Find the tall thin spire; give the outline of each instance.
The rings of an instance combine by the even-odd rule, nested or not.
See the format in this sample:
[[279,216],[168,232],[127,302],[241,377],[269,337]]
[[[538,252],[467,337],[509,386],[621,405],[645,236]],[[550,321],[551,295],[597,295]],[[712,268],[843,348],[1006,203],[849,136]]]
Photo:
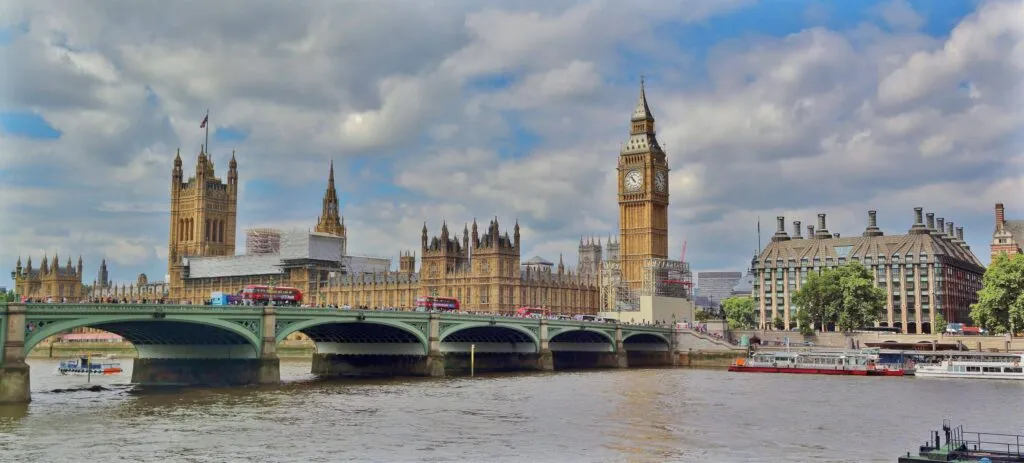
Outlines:
[[651,112],[646,98],[645,89],[645,81],[643,75],[640,76],[640,93],[637,105],[632,115],[632,121],[653,121],[653,116]]
[[346,233],[341,222],[339,207],[339,201],[335,186],[333,160],[330,161],[328,184],[322,202],[322,211],[315,229],[318,232],[344,237]]

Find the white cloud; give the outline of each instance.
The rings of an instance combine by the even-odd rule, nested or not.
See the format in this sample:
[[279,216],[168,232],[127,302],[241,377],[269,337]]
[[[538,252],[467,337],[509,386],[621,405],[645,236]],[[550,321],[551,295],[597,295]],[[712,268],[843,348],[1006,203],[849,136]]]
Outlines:
[[[649,72],[648,94],[671,165],[671,253],[675,256],[685,239],[696,268],[740,267],[757,246],[756,225],[759,216],[767,237],[777,215],[811,224],[820,210],[829,214],[830,230],[858,234],[867,209],[876,209],[887,233],[907,228],[911,208],[919,204],[967,225],[968,240],[985,260],[993,201],[1005,201],[1011,215],[1024,216],[1024,205],[1014,203],[1024,189],[1024,100],[1024,1],[987,2],[958,24],[947,38],[922,33],[923,16],[899,0],[881,6],[869,17],[886,22],[885,29],[868,23],[842,32],[814,26],[784,37],[742,37],[724,41],[703,54],[682,48],[665,35],[749,2],[712,0],[682,2],[526,1],[510,5],[452,0],[441,4],[367,2],[286,5],[269,1],[222,1],[200,8],[185,4],[87,5],[78,1],[12,1],[0,24],[28,24],[28,31],[0,49],[0,61],[11,64],[0,95],[2,109],[38,113],[63,134],[59,140],[33,140],[0,133],[0,262],[13,263],[18,255],[85,255],[88,275],[105,256],[118,280],[165,272],[169,170],[178,146],[189,171],[205,134],[197,125],[210,108],[214,159],[222,176],[230,150],[236,149],[242,179],[239,230],[254,225],[311,228],[315,222],[328,159],[335,159],[352,252],[394,257],[398,250],[417,249],[424,220],[434,236],[444,220],[457,232],[475,217],[483,226],[496,215],[505,227],[520,219],[526,254],[575,263],[574,248],[581,234],[604,236],[618,228],[614,166],[638,89],[627,75]],[[244,142],[219,142],[215,131],[227,127],[250,134]],[[495,77],[511,81],[507,88],[488,88],[478,83]],[[513,140],[519,130],[534,135],[529,144]]]

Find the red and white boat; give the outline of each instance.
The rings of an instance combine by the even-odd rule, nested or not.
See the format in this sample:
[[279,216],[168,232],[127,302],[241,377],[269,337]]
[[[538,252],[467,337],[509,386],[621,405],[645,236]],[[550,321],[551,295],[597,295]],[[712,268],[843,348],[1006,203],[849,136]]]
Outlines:
[[738,372],[807,374],[874,376],[904,376],[903,368],[878,364],[878,350],[866,349],[859,351],[818,352],[763,352],[755,353],[751,357],[737,359],[728,371]]

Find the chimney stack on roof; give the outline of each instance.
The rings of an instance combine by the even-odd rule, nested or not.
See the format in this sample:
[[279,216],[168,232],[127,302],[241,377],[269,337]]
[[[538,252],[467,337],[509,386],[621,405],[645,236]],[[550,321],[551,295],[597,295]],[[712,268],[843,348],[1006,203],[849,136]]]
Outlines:
[[959,241],[964,242],[965,242],[964,238],[963,237],[963,227],[956,227],[956,236]]
[[995,203],[995,211],[996,231],[1002,231],[1005,223],[1005,219],[1004,206],[1002,203]]
[[795,221],[793,222],[794,228],[794,235],[791,239],[804,239],[801,235],[801,221]]
[[818,213],[818,224],[817,229],[815,233],[815,237],[819,239],[827,239],[832,236],[827,229],[826,224],[826,214],[822,213]]
[[908,234],[926,234],[931,232],[925,225],[923,221],[923,207],[914,207],[915,219],[914,223],[908,232]]
[[784,241],[791,239],[785,231],[785,220],[784,216],[777,216],[777,230],[773,236],[772,239],[773,242]]
[[814,225],[807,225],[807,239],[815,239],[815,229]]
[[868,226],[862,235],[862,236],[867,237],[883,236],[883,232],[879,228],[877,225],[877,212],[874,210],[868,210]]
[[926,214],[927,222],[927,227],[930,231],[935,229],[935,214],[930,212]]
[[936,236],[940,236],[944,233],[945,227],[945,219],[941,217],[936,219],[936,227],[931,231],[932,235]]
[[955,229],[953,220],[946,223],[947,229],[944,238],[951,241],[956,238],[955,237]]

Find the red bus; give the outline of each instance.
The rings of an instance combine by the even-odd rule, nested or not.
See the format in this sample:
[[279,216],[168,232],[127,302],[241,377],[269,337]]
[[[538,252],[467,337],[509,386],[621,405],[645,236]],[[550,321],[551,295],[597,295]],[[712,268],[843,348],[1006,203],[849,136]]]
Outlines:
[[520,307],[515,314],[516,317],[525,318],[536,317],[547,317],[551,315],[550,310],[545,308],[537,307]]
[[302,303],[303,299],[302,293],[299,289],[291,287],[271,287],[264,285],[248,285],[238,293],[243,301],[249,301],[255,305],[268,304],[271,300],[276,304],[292,304],[297,305]]
[[416,310],[421,312],[425,311],[458,312],[460,309],[460,304],[458,299],[441,297],[425,296],[419,296],[416,301]]

